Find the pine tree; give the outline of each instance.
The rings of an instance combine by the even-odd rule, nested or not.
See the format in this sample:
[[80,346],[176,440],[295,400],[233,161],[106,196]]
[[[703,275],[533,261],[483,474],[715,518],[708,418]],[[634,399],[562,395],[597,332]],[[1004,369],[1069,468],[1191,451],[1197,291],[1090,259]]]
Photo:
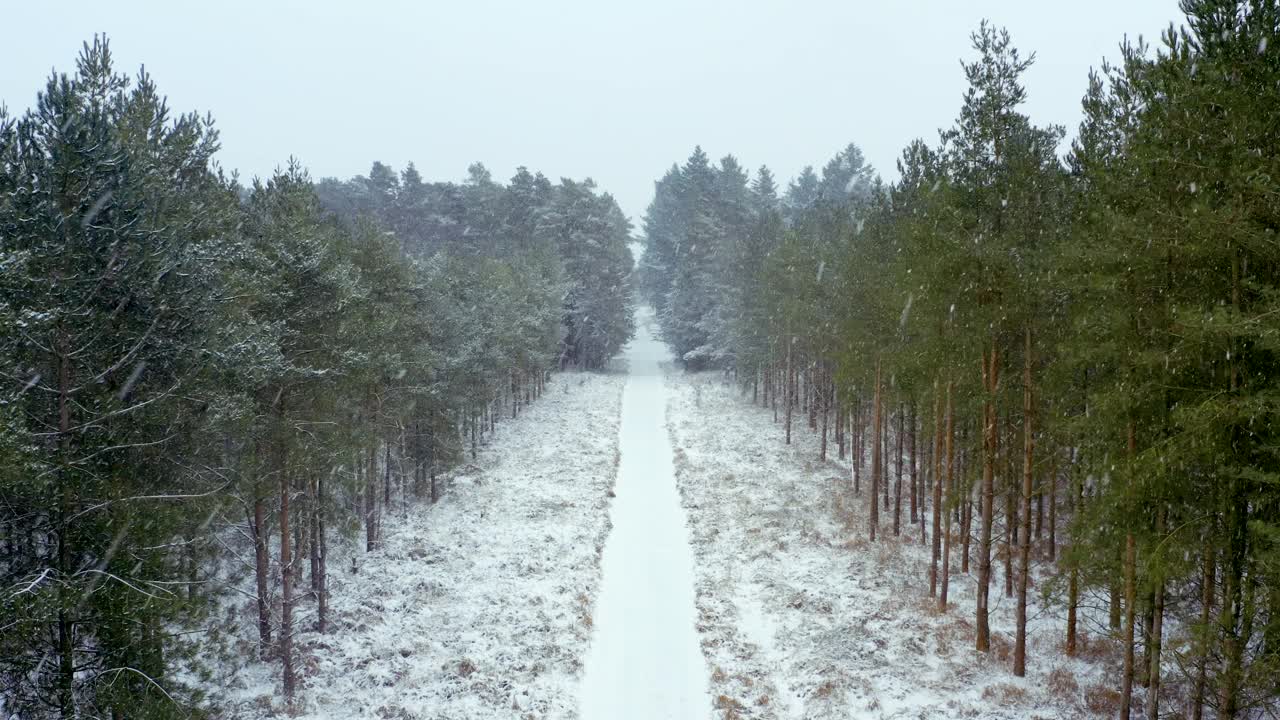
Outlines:
[[170,504],[169,498],[197,497],[216,488],[206,476],[174,470],[170,456],[191,423],[199,422],[203,407],[188,393],[200,384],[218,265],[232,218],[230,186],[210,169],[218,138],[209,120],[190,115],[172,117],[149,75],[140,72],[134,83],[115,73],[107,40],[97,38],[81,52],[75,75],[53,75],[33,109],[13,123],[0,117],[0,182],[6,190],[0,208],[4,262],[0,266],[0,316],[13,331],[0,333],[4,356],[8,358],[5,436],[27,466],[0,488],[4,506],[16,511],[5,530],[38,541],[2,563],[7,581],[27,590],[5,596],[1,670],[11,711],[38,714],[52,706],[62,717],[129,712],[178,713],[194,696],[169,684],[164,625],[197,612],[186,595],[171,592],[142,602],[149,584],[186,581],[168,540],[197,533],[199,502]]

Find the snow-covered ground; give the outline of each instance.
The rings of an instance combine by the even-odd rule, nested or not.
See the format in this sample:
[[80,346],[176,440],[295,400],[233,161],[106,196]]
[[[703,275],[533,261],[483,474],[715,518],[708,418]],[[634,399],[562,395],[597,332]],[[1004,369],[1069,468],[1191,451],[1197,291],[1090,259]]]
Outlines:
[[643,308],[637,315],[639,330],[626,351],[630,374],[622,400],[621,457],[616,493],[610,513],[613,527],[603,554],[603,582],[595,613],[595,631],[581,688],[583,720],[699,720],[710,716],[706,663],[701,654],[696,630],[693,563],[686,518],[675,484],[671,447],[665,425],[667,394],[661,365],[671,357],[668,349],[652,337],[652,314]]
[[[303,717],[332,719],[371,718],[476,720],[577,717],[578,680],[591,631],[591,607],[600,583],[600,552],[608,531],[608,508],[617,468],[620,397],[627,375],[614,372],[599,374],[558,374],[542,397],[520,417],[500,424],[494,442],[457,475],[438,505],[413,507],[405,519],[387,517],[385,547],[360,558],[359,574],[352,574],[349,555],[336,548],[331,559],[332,627],[325,636],[311,632],[311,606],[301,606],[297,643],[301,685],[297,707]],[[255,662],[241,668],[225,667],[206,685],[231,706],[235,717],[266,717],[282,712],[278,664]],[[252,647],[254,629],[247,610],[241,620],[242,646]]]
[[[560,374],[521,418],[504,423],[476,462],[460,470],[440,502],[387,520],[385,547],[366,556],[354,542],[342,543],[331,555],[332,628],[324,637],[310,631],[312,607],[302,604],[298,619],[299,715],[316,718],[573,719],[589,720],[743,718],[1038,718],[1042,720],[1106,716],[1114,697],[1106,640],[1085,640],[1085,659],[1067,659],[1062,653],[1063,611],[1032,599],[1028,678],[1009,673],[1015,603],[1003,597],[1001,569],[992,592],[993,651],[982,655],[973,651],[973,584],[953,554],[952,608],[941,615],[927,594],[928,553],[915,530],[896,540],[885,522],[883,542],[867,543],[865,500],[850,493],[847,465],[817,461],[816,439],[800,424],[789,448],[769,412],[740,397],[718,372],[684,374],[670,368],[666,348],[652,338],[652,317],[641,310],[638,337],[627,349],[630,373]],[[225,666],[203,684],[239,718],[269,717],[283,712],[277,664],[254,661],[239,667]],[[254,647],[251,607],[241,603],[233,617],[241,651]]]
[[[770,412],[753,405],[713,373],[669,375],[669,429],[675,446],[677,479],[693,534],[701,644],[709,664],[718,716],[729,718],[1042,718],[1093,718],[1114,699],[1108,662],[1067,659],[1061,651],[1064,623],[1060,609],[1042,607],[1032,598],[1027,678],[1015,678],[1010,671],[1015,601],[1003,597],[1003,572],[998,568],[991,601],[992,653],[973,651],[974,581],[958,571],[958,548],[953,556],[950,611],[940,615],[928,595],[928,549],[919,544],[919,530],[895,540],[882,512],[883,542],[867,543],[865,497],[853,497],[846,467],[817,461],[817,444],[799,417],[794,445],[786,446]],[[1099,652],[1104,643],[1094,640],[1089,652]]]

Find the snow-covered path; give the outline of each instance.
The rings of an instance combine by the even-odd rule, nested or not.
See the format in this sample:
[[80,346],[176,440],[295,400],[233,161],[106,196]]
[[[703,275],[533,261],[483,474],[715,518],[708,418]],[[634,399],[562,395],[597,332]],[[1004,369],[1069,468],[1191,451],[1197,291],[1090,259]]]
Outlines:
[[665,425],[666,393],[661,363],[669,353],[653,336],[651,311],[642,307],[637,313],[638,334],[627,349],[630,373],[623,395],[620,443],[621,461],[611,513],[612,527],[603,555],[603,581],[594,616],[595,634],[586,662],[581,689],[582,720],[693,720],[710,716],[706,663],[700,650],[696,629],[693,564],[685,515],[675,485],[672,451]]

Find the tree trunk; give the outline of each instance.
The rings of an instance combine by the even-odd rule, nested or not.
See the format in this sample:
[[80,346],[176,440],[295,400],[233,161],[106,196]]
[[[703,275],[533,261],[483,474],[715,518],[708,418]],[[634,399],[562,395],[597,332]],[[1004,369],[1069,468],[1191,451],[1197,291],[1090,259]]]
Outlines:
[[[971,463],[961,462],[959,475],[960,481],[964,487],[964,491],[961,496],[959,505],[956,509],[959,515],[959,519],[961,538],[961,573],[966,574],[970,573],[971,555],[973,503],[973,495],[979,488],[978,484],[970,481],[968,473]],[[966,458],[970,455],[966,451],[961,458]]]
[[1206,536],[1203,553],[1201,598],[1202,604],[1200,617],[1201,627],[1206,640],[1199,649],[1196,664],[1196,673],[1192,697],[1191,720],[1202,720],[1207,680],[1208,660],[1210,653],[1209,637],[1215,597],[1216,575],[1216,553],[1208,536]]
[[265,659],[269,656],[272,644],[272,635],[269,599],[269,552],[266,525],[266,509],[261,487],[255,489],[253,512],[254,514],[255,569],[257,600],[260,656]]
[[838,459],[843,460],[846,456],[846,433],[845,410],[842,395],[835,389],[833,380],[834,411],[835,417],[835,435],[838,453]]
[[307,531],[309,538],[310,585],[312,597],[318,597],[319,591],[319,553],[319,539],[318,535],[319,513],[318,482],[316,473],[312,472],[309,476],[308,491],[310,498],[311,511],[307,523]]
[[[953,382],[948,380],[946,392],[946,416],[945,439],[946,458],[945,481],[945,502],[951,505],[954,494],[954,415],[952,397]],[[938,608],[941,613],[947,609],[947,600],[949,584],[949,573],[951,537],[951,513],[944,510],[945,524],[943,531],[943,541],[941,579],[941,585]],[[943,503],[939,503],[940,509]]]
[[1240,694],[1243,681],[1245,650],[1249,637],[1243,630],[1246,619],[1245,605],[1246,601],[1245,578],[1247,518],[1245,501],[1239,487],[1239,480],[1235,478],[1229,480],[1227,516],[1227,541],[1223,570],[1223,605],[1220,623],[1223,636],[1223,665],[1221,675],[1221,704],[1220,717],[1234,718],[1240,713]]
[[280,645],[283,691],[287,703],[292,704],[295,682],[292,653],[293,570],[290,543],[290,500],[291,490],[285,457],[285,449],[282,444],[279,453],[279,463],[277,470],[280,476],[280,519],[282,600],[281,611]]
[[862,399],[860,394],[855,397],[853,413],[853,421],[851,427],[854,434],[853,449],[855,453],[852,464],[855,495],[860,494],[860,480],[861,468],[865,455],[865,420],[863,416]]
[[821,422],[820,461],[825,461],[827,457],[827,451],[828,431],[830,408],[830,395],[828,389],[828,384],[825,371],[820,369],[819,373],[820,381],[819,393],[821,398]]
[[1057,560],[1056,543],[1057,503],[1058,469],[1058,452],[1054,451],[1050,453],[1049,487],[1047,540],[1048,544],[1048,560],[1052,562]]
[[[926,546],[929,542],[928,526],[931,510],[930,496],[932,491],[932,485],[937,484],[932,479],[937,475],[934,457],[937,453],[936,438],[920,438],[920,453],[919,515],[920,535],[921,544]],[[918,429],[922,432],[926,429],[922,420]],[[935,397],[937,392],[935,387]]]
[[890,484],[888,480],[888,466],[889,446],[887,436],[889,422],[884,409],[883,389],[881,389],[878,405],[878,422],[876,430],[876,439],[880,447],[880,464],[879,473],[883,511],[887,513],[890,507]]
[[1019,545],[1019,534],[1020,514],[1015,493],[1019,494],[1012,476],[1012,467],[1010,457],[1013,446],[1013,432],[1009,433],[1007,444],[1008,448],[1005,452],[1006,460],[1003,478],[1005,501],[1005,522],[1004,565],[1005,597],[1012,598],[1014,594],[1014,571],[1013,558],[1015,554],[1015,550]]
[[993,344],[989,355],[983,354],[983,376],[986,392],[984,408],[984,421],[986,425],[984,432],[986,449],[983,468],[981,522],[979,541],[979,576],[977,586],[976,611],[976,649],[980,652],[990,651],[990,635],[988,601],[991,576],[992,526],[993,517],[995,454],[997,445],[994,402],[998,383],[998,352]]
[[870,540],[874,542],[877,534],[879,515],[879,488],[882,481],[881,468],[881,454],[882,446],[880,437],[881,427],[881,373],[880,360],[877,358],[874,396],[873,403],[873,417],[872,480],[870,492],[870,517],[869,524]]
[[769,384],[769,400],[774,423],[778,423],[778,386],[777,388],[778,373],[776,367],[771,366],[768,374]]
[[899,405],[897,415],[897,422],[895,464],[894,500],[893,508],[894,512],[893,525],[895,538],[900,535],[900,527],[902,504],[902,486],[904,427],[904,409]]
[[1031,517],[1030,506],[1033,489],[1033,452],[1034,446],[1033,423],[1033,393],[1032,389],[1031,332],[1028,327],[1025,338],[1024,393],[1024,461],[1022,491],[1022,533],[1020,537],[1020,558],[1014,663],[1014,676],[1024,677],[1026,673],[1026,648],[1027,592],[1028,588],[1031,539],[1030,535]]
[[1154,589],[1145,594],[1141,619],[1141,638],[1142,654],[1135,668],[1135,684],[1140,687],[1146,688],[1150,673],[1150,640],[1153,630],[1154,617],[1151,611],[1155,601]]
[[[75,620],[72,614],[71,589],[73,565],[71,543],[71,522],[74,497],[70,473],[65,464],[58,474],[60,487],[58,510],[57,537],[58,663],[59,667],[57,685],[59,711],[63,719],[73,718],[77,715],[74,698],[75,662]],[[71,461],[71,347],[66,331],[60,327],[58,334],[58,374],[59,446],[64,464]]]
[[1123,720],[1130,718],[1135,656],[1135,640],[1136,604],[1135,577],[1136,552],[1134,536],[1129,532],[1125,538],[1124,563],[1124,629],[1123,633],[1124,653],[1122,672],[1120,716]]
[[[1151,622],[1148,640],[1147,720],[1159,720],[1159,701],[1161,681],[1161,659],[1165,586],[1163,577],[1157,567],[1151,609]],[[1162,505],[1157,511],[1156,524],[1156,535],[1161,538],[1164,533],[1164,518],[1165,510]]]
[[298,516],[293,525],[293,537],[294,547],[292,556],[300,561],[295,565],[293,579],[296,586],[302,585],[306,580],[301,559],[307,556],[308,552],[307,540],[309,536],[307,529],[307,523],[303,520],[308,517],[308,509],[304,498],[301,506],[295,508],[294,513]]
[[807,411],[809,428],[816,431],[818,426],[818,410],[821,393],[821,371],[811,362],[805,374],[806,397],[808,401]]
[[1039,491],[1033,493],[1034,497],[1034,513],[1035,517],[1034,524],[1034,540],[1039,542],[1042,536],[1043,530],[1045,512],[1044,507],[1044,492],[1042,487]]
[[[1122,584],[1121,580],[1113,579],[1109,588],[1109,629],[1113,631],[1120,631],[1122,624],[1121,588]],[[1121,547],[1118,558],[1123,572],[1123,566],[1124,554],[1123,547]]]
[[317,476],[316,483],[316,508],[315,512],[316,526],[316,541],[318,548],[318,567],[314,581],[317,592],[317,632],[324,634],[327,630],[328,603],[327,592],[327,545],[324,509],[324,480]]
[[907,438],[907,449],[909,461],[909,475],[910,479],[909,498],[909,517],[910,523],[913,527],[917,523],[919,492],[918,478],[917,435],[917,416],[915,399],[913,399],[909,407],[909,415],[907,423],[909,430]]
[[[1079,600],[1079,570],[1078,563],[1072,563],[1069,574],[1068,587],[1068,605],[1066,653],[1069,657],[1075,657],[1077,650],[1077,628]],[[1083,487],[1072,472],[1071,493],[1071,509],[1074,516],[1078,516],[1083,502],[1082,495]]]
[[[1225,512],[1226,526],[1226,548],[1223,571],[1224,590],[1221,622],[1224,640],[1221,691],[1221,717],[1231,719],[1236,717],[1240,710],[1240,692],[1243,681],[1245,650],[1250,638],[1247,629],[1245,566],[1247,561],[1248,509],[1240,478],[1234,477],[1228,481]],[[1240,320],[1240,284],[1241,266],[1239,252],[1232,246],[1232,315]],[[1230,362],[1229,390],[1234,397],[1239,388],[1239,351],[1233,337],[1230,348]],[[1232,434],[1233,446],[1237,434],[1233,427]]]
[[785,389],[786,395],[784,399],[785,423],[785,444],[791,444],[792,423],[795,389],[792,378],[793,378],[792,343],[788,334],[785,373]]
[[[1134,680],[1136,603],[1136,545],[1134,533],[1130,530],[1126,533],[1124,555],[1124,614],[1125,618],[1124,631],[1124,656],[1121,682],[1120,716],[1121,720],[1129,720],[1131,712],[1133,678]],[[1132,462],[1136,452],[1135,425],[1131,419],[1128,426],[1128,446],[1130,466],[1126,480],[1128,498],[1132,500],[1133,472]]]
[[377,493],[376,488],[376,449],[371,447],[368,451],[368,459],[365,474],[365,502],[366,552],[372,552],[376,544],[376,521],[377,517],[376,508]]
[[390,512],[391,508],[391,444],[389,441],[385,443],[384,464],[384,487],[383,506],[385,511]]
[[933,483],[931,564],[930,571],[930,597],[936,597],[938,584],[938,566],[941,554],[941,521],[942,499],[941,464],[944,455],[941,451],[943,432],[943,424],[941,406],[941,396],[939,383],[935,382],[934,389],[935,403],[934,422]]

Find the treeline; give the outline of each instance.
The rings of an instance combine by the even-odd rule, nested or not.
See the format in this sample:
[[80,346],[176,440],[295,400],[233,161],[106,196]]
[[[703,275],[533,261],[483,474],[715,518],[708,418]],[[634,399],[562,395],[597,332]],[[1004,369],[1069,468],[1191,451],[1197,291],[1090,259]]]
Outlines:
[[[455,279],[461,288],[472,288],[465,305],[467,312],[483,308],[495,326],[505,326],[505,333],[530,333],[517,346],[554,348],[553,365],[598,369],[614,357],[635,332],[629,285],[633,262],[629,247],[631,226],[611,194],[598,194],[594,182],[564,179],[557,185],[521,166],[506,186],[496,183],[482,164],[471,165],[466,183],[425,183],[412,163],[400,174],[375,161],[368,176],[342,181],[330,178],[316,183],[316,193],[323,205],[348,222],[371,219],[395,237],[405,255],[427,258],[441,253],[480,268]],[[493,263],[508,265],[517,277],[506,280]],[[503,289],[511,283],[532,283],[531,287]],[[539,327],[552,327],[551,335],[539,335]],[[466,367],[485,360],[469,357]],[[485,353],[482,343],[472,350]]]
[[1025,674],[1027,593],[1038,577],[1047,600],[1066,606],[1062,645],[1067,656],[1113,642],[1119,659],[1112,702],[1119,715],[1240,718],[1275,711],[1280,693],[1280,429],[1275,422],[1280,404],[1280,14],[1276,3],[1187,0],[1185,26],[1166,32],[1159,50],[1125,43],[1122,62],[1093,74],[1083,104],[1085,118],[1064,162],[1056,154],[1065,130],[1035,125],[1019,110],[1026,94],[1020,78],[1034,58],[1019,54],[1006,33],[984,24],[973,36],[975,56],[963,66],[970,85],[956,120],[935,145],[916,140],[901,153],[898,182],[886,187],[837,159],[816,180],[808,170],[779,201],[764,169],[748,190],[732,158],[713,169],[700,151],[661,181],[647,216],[643,283],[668,338],[689,367],[717,365],[733,372],[753,397],[782,412],[788,441],[796,414],[841,456],[853,453],[852,490],[867,489],[870,537],[906,534],[932,546],[929,593],[945,611],[951,576],[975,571],[974,648],[992,650],[987,600],[1003,563],[1003,591],[1018,606],[1011,670]]
[[171,114],[149,75],[130,80],[114,72],[106,40],[96,40],[81,53],[75,74],[52,76],[33,109],[14,119],[0,111],[0,589],[0,714],[24,717],[194,717],[204,712],[201,693],[176,678],[190,675],[208,615],[224,595],[247,591],[256,612],[259,655],[280,664],[284,695],[292,697],[298,683],[291,640],[303,610],[322,633],[328,628],[327,551],[335,534],[363,536],[366,551],[379,546],[382,518],[392,506],[439,497],[438,475],[471,454],[507,413],[514,417],[541,393],[553,367],[599,367],[631,336],[629,225],[612,198],[587,181],[554,183],[522,169],[504,186],[475,165],[466,184],[425,183],[411,165],[398,175],[376,162],[368,178],[313,183],[298,162],[247,188],[220,172],[214,160],[219,140],[210,118]]

